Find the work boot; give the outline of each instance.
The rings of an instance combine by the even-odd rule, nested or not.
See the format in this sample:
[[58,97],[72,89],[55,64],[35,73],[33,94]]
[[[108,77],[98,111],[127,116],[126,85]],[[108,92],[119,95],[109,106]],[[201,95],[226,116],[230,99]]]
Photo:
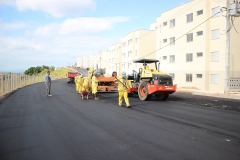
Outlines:
[[122,104],[118,104],[120,108],[121,106],[122,108]]
[[126,107],[129,108],[132,106],[129,104],[127,104]]

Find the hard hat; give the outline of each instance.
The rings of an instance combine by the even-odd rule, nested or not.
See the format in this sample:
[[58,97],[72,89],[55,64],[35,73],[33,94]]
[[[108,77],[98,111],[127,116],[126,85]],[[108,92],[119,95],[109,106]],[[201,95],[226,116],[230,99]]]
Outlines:
[[126,75],[126,72],[124,71],[123,70],[122,75]]

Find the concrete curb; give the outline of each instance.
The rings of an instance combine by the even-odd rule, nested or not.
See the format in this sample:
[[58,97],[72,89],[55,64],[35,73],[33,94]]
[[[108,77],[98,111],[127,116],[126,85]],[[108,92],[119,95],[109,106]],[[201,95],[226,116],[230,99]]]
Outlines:
[[177,92],[183,92],[187,93],[186,92],[190,93],[194,95],[206,96],[213,97],[224,98],[231,99],[235,99],[240,100],[240,93],[235,93],[237,94],[231,93],[228,95],[216,93],[211,93],[197,90],[185,89],[177,89],[176,93]]

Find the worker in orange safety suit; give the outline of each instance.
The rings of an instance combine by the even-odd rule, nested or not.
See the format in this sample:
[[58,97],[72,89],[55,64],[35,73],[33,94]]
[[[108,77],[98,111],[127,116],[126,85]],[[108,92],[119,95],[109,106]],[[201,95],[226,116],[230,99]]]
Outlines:
[[128,91],[127,93],[128,88],[127,88],[128,86],[127,81],[126,72],[122,72],[122,74],[116,82],[117,84],[118,82],[118,86],[119,100],[118,98],[119,102],[118,104],[121,108],[122,106],[123,96],[126,104],[127,109],[128,108],[132,107],[131,106],[129,102],[128,95]]

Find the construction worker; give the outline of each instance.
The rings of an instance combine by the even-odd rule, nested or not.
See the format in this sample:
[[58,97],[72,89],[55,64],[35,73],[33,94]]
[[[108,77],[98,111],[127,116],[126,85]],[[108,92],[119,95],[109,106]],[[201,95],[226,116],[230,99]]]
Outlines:
[[89,77],[85,77],[84,76],[83,81],[82,91],[89,92],[89,88],[90,78]]
[[117,84],[118,82],[118,88],[119,98],[119,102],[118,104],[121,108],[122,106],[122,104],[123,96],[126,104],[127,109],[128,108],[131,107],[130,102],[129,104],[128,94],[127,89],[128,91],[126,72],[122,72],[122,74],[119,78]]
[[146,70],[150,70],[148,65],[146,63],[145,68]]
[[95,69],[91,68],[88,70],[88,76],[91,80],[92,77],[92,73],[93,75],[94,70]]
[[78,93],[78,86],[77,82],[78,76],[81,74],[78,74],[78,75],[74,77],[74,80],[76,88],[76,92]]
[[79,74],[76,79],[76,83],[75,81],[76,85],[76,89],[78,94],[82,92],[82,87],[83,79],[81,74]]
[[97,74],[95,70],[93,73],[92,80],[92,90],[93,98],[96,100],[98,100],[97,94],[98,82],[97,78],[96,77]]

